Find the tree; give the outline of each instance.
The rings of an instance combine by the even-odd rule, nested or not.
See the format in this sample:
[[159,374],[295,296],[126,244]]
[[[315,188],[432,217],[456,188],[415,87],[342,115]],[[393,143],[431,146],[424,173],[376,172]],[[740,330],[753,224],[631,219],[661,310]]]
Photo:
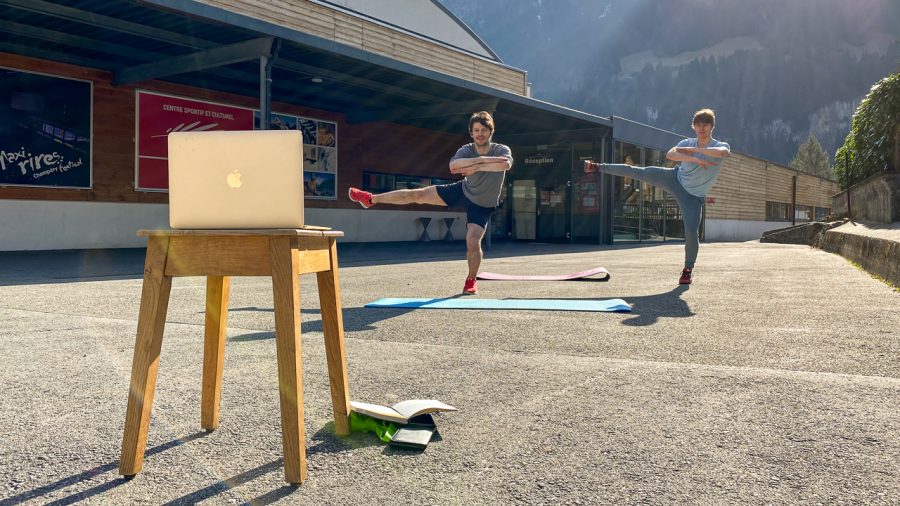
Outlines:
[[834,176],[831,169],[828,155],[823,149],[815,136],[811,132],[805,143],[800,146],[796,154],[788,166],[794,169],[817,176],[833,180]]
[[880,171],[889,168],[892,161],[894,148],[893,144],[900,118],[900,72],[896,72],[877,82],[859,106],[853,117],[850,131],[846,138],[843,146],[839,148],[835,156],[835,173],[842,188],[847,188]]

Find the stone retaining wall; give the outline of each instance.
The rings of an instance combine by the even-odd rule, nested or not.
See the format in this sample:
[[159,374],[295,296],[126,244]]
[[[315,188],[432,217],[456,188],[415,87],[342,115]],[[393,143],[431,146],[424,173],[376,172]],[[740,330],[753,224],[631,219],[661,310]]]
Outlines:
[[869,273],[879,276],[896,288],[900,289],[900,242],[882,238],[853,234],[833,230],[825,233],[824,238],[820,245],[822,249],[842,256],[858,264]]
[[850,218],[855,219],[867,220],[879,223],[891,223],[900,220],[900,173],[893,172],[877,174],[832,197],[832,214],[836,217],[847,217],[847,191],[850,191]]

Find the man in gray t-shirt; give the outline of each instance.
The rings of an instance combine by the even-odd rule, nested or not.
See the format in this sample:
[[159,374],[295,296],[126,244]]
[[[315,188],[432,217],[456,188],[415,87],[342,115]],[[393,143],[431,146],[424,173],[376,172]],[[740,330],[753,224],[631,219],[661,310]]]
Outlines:
[[401,205],[417,203],[453,207],[465,207],[467,216],[467,231],[466,235],[468,270],[463,292],[470,294],[477,293],[476,277],[483,255],[481,244],[491,214],[498,204],[506,171],[512,167],[513,161],[511,150],[507,146],[491,142],[494,131],[494,122],[490,113],[483,111],[472,115],[469,121],[469,133],[474,142],[462,146],[450,160],[449,167],[451,173],[463,176],[461,181],[446,185],[431,186],[419,189],[399,190],[379,194],[375,194],[354,188],[349,188],[349,199],[366,208],[379,203]]
[[[462,192],[469,201],[485,208],[495,208],[499,202],[499,198],[505,177],[505,171],[475,171],[466,176],[461,183]],[[459,160],[458,164],[464,166],[469,161],[477,159],[481,156],[494,158],[501,157],[507,159],[511,165],[512,157],[510,148],[505,145],[490,142],[486,152],[481,155],[478,151],[478,146],[474,143],[470,143],[461,147],[451,159],[451,173],[453,169],[453,163]],[[462,173],[458,171],[454,173]]]

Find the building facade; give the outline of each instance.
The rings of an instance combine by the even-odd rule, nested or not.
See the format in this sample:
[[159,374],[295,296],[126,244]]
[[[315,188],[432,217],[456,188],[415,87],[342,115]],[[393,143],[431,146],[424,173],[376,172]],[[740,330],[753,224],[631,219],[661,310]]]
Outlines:
[[[603,118],[529,98],[526,72],[505,65],[479,38],[435,1],[421,1],[412,9],[398,10],[387,0],[175,1],[86,0],[79,2],[5,2],[0,12],[0,166],[0,251],[144,246],[136,230],[168,227],[165,134],[174,130],[292,128],[303,130],[306,222],[343,230],[347,241],[408,241],[422,237],[423,218],[431,218],[431,237],[464,237],[464,212],[425,206],[381,207],[364,211],[345,197],[350,185],[382,192],[451,181],[446,163],[467,136],[467,116],[478,110],[492,111],[498,124],[495,140],[511,145],[516,161],[491,224],[492,239],[602,243],[680,239],[678,209],[661,191],[619,178],[582,174],[583,159],[664,163],[662,154],[681,137],[619,118]],[[826,212],[836,184],[741,154],[729,159],[707,202],[706,240],[745,240],[792,219],[813,219]]]

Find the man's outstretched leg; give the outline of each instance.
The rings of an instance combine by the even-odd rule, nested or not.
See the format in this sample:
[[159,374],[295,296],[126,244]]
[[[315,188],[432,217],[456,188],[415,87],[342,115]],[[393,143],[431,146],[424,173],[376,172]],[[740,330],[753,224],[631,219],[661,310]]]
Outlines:
[[629,177],[642,181],[661,188],[673,194],[681,185],[677,182],[675,170],[671,168],[650,166],[644,167],[633,166],[624,164],[612,164],[593,162],[587,159],[584,163],[584,173],[590,173],[599,172],[616,176]]
[[609,164],[585,161],[584,166],[585,173],[600,172],[617,176],[634,178],[651,184],[658,187],[675,196],[682,214],[684,227],[685,241],[685,264],[679,280],[679,284],[692,284],[692,272],[699,248],[699,229],[703,203],[704,199],[690,194],[684,188],[677,180],[676,172],[673,168],[659,167],[637,167],[624,164]]
[[350,187],[348,193],[350,200],[358,203],[364,208],[368,208],[375,204],[371,201],[373,196],[370,192],[365,191],[352,187]]
[[446,206],[446,204],[438,194],[434,186],[430,186],[425,188],[409,190],[398,190],[379,194],[375,194],[355,188],[351,187],[348,192],[350,200],[359,203],[363,208],[368,208],[376,204],[393,204],[397,205],[418,204],[424,204]]
[[478,292],[476,278],[480,264],[483,258],[483,252],[481,246],[481,242],[485,233],[485,228],[472,223],[468,223],[466,237],[467,250],[468,272],[463,291],[468,294],[474,294]]

